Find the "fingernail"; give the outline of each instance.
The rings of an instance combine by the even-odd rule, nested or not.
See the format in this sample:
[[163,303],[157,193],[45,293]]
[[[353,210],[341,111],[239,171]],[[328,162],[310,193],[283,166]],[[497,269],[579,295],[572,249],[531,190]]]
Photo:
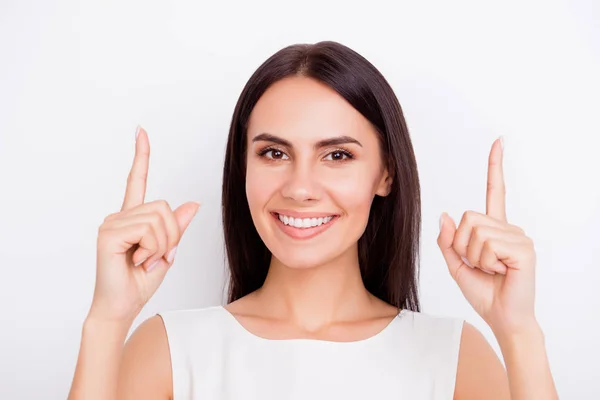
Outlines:
[[174,262],[173,261],[176,253],[177,247],[176,245],[169,253],[167,259],[168,262],[170,263]]
[[158,260],[156,261],[147,268],[147,272],[149,272],[153,270],[158,264],[160,260]]
[[140,125],[137,125],[135,133],[135,139],[137,140],[141,127]]
[[461,255],[461,257],[464,263],[468,266],[472,268],[474,268],[473,265],[472,266],[466,257],[462,257]]
[[440,216],[439,223],[439,230],[441,231],[443,226],[444,220],[443,216],[444,214],[443,212]]
[[494,275],[497,274],[493,271],[489,271],[485,269],[481,268],[480,269],[480,270],[490,275]]
[[504,135],[502,135],[499,137],[500,141],[502,150],[504,150]]
[[147,260],[147,257],[143,259],[134,265],[136,267],[140,265],[145,261]]

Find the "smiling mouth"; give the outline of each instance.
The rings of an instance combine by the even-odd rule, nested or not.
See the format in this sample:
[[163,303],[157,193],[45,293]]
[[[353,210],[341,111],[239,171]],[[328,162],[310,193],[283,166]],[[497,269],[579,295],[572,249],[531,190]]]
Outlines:
[[289,236],[295,239],[309,239],[321,233],[330,227],[340,216],[334,214],[327,216],[313,217],[299,218],[273,212],[271,213],[280,229]]
[[326,224],[336,217],[336,215],[332,215],[324,217],[300,218],[296,218],[276,213],[278,218],[284,225],[302,229],[312,228]]

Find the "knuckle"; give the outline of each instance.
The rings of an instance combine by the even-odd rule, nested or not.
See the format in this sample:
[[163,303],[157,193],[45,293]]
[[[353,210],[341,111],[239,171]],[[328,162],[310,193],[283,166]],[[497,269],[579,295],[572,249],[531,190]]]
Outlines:
[[98,238],[99,238],[104,235],[104,234],[107,229],[106,224],[102,223],[104,224],[99,225],[97,232],[98,234]]
[[467,220],[469,212],[470,211],[467,211],[463,212],[463,213],[461,217],[461,223],[463,223]]
[[480,240],[482,237],[484,228],[481,226],[476,225],[476,226],[473,227],[473,231],[472,236],[473,234],[474,239]]
[[108,222],[113,220],[121,213],[111,213],[104,218],[104,222]]
[[159,202],[160,206],[164,208],[170,212],[171,210],[170,204],[164,199],[160,199]]
[[475,217],[475,212],[471,210],[468,210],[464,212],[463,217],[463,221],[467,222],[471,222]]
[[524,228],[523,230],[521,227],[515,225],[511,225],[512,228],[517,232],[521,234],[525,234]]
[[100,249],[101,248],[105,247],[111,239],[111,230],[107,227],[105,225],[101,225],[98,230],[97,241],[97,245]]
[[154,235],[154,228],[152,224],[150,223],[144,223],[143,226],[143,235],[145,236]]
[[152,202],[158,209],[165,209],[170,210],[170,208],[169,204],[166,200],[162,199],[159,199]]
[[528,246],[533,248],[534,246],[534,241],[531,237],[527,236],[525,236],[525,239],[526,243]]
[[163,220],[162,215],[158,212],[155,211],[155,212],[150,213],[151,222],[158,228],[159,228],[162,226],[162,222]]

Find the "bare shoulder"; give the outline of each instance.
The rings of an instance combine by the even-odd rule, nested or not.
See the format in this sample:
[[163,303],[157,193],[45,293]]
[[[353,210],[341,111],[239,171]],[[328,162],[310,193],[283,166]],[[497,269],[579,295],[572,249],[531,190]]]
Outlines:
[[157,399],[164,400],[172,398],[172,387],[171,362],[167,335],[162,318],[157,315],[148,319],[138,326],[125,345],[119,374],[118,399]]
[[481,399],[500,400],[510,399],[510,395],[506,370],[494,350],[480,331],[471,324],[464,322],[461,338],[455,390],[454,399],[461,400]]

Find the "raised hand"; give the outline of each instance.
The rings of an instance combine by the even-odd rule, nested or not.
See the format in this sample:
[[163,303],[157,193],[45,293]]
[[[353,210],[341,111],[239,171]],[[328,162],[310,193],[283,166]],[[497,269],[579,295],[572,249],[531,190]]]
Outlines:
[[492,329],[496,335],[512,334],[524,331],[537,324],[534,311],[536,257],[533,241],[527,237],[522,229],[507,222],[505,206],[505,186],[502,167],[503,147],[501,139],[494,141],[489,157],[486,205],[486,213],[482,214],[474,211],[465,211],[458,228],[453,220],[444,212],[440,219],[440,233],[437,241],[452,276],[468,301]]
[[95,290],[89,317],[118,321],[132,321],[161,284],[174,259],[176,249],[181,237],[197,211],[200,204],[193,202],[186,203],[173,211],[165,200],[144,203],[149,162],[150,147],[146,131],[139,126],[136,135],[136,145],[134,161],[127,182],[126,191],[121,211],[108,216],[99,228],[97,246],[97,261]]

